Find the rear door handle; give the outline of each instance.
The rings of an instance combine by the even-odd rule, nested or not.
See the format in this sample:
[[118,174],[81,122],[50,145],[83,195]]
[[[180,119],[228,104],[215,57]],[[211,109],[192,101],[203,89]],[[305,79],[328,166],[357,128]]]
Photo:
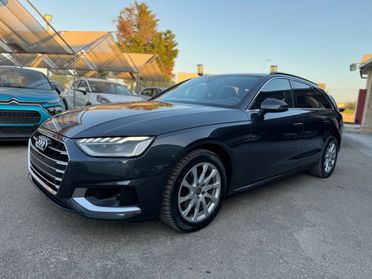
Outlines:
[[323,123],[326,124],[330,124],[332,122],[329,120],[323,120]]

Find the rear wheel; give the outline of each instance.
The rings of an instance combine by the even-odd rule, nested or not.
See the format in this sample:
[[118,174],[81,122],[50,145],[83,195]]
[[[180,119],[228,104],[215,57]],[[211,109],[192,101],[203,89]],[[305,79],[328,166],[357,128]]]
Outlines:
[[326,178],[331,176],[335,168],[337,162],[338,152],[339,149],[337,140],[333,137],[330,137],[327,142],[323,150],[321,159],[319,160],[317,164],[308,171],[310,174],[317,177]]
[[226,176],[223,164],[217,155],[207,150],[200,149],[191,152],[182,158],[176,165],[168,179],[163,196],[160,217],[162,221],[176,230],[189,232],[198,230],[208,225],[216,216],[220,208],[222,199],[224,195],[226,187]]

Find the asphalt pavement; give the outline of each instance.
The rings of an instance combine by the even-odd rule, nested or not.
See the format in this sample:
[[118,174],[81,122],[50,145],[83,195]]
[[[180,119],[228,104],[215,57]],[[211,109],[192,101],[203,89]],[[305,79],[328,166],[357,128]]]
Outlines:
[[334,175],[328,179],[318,179],[305,174],[301,174],[229,197],[224,203],[218,217],[206,229],[190,234],[178,233],[164,225],[158,220],[134,223],[90,220],[57,208],[41,195],[30,183],[27,176],[26,145],[0,143],[0,278],[7,278],[372,278],[372,137],[361,138],[356,134],[346,134],[344,143]]

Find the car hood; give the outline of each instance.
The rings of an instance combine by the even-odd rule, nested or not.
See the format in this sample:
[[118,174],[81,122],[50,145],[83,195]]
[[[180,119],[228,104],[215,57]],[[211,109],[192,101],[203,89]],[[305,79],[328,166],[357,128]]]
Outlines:
[[144,101],[144,99],[140,97],[136,96],[123,95],[113,94],[99,94],[101,93],[97,94],[100,95],[107,99],[112,103],[123,102],[131,102],[140,101]]
[[51,90],[30,89],[24,88],[16,88],[0,87],[0,102],[9,102],[13,100],[19,102],[26,102],[45,103],[49,101],[55,100],[59,98],[58,94],[55,91]]
[[202,126],[231,122],[242,121],[246,120],[245,114],[242,110],[207,106],[169,103],[152,101],[140,102],[111,104],[87,107],[79,109],[68,111],[50,119],[43,124],[42,128],[58,133],[69,138],[99,137],[126,136],[134,136],[138,135],[147,136],[154,136],[179,130]]

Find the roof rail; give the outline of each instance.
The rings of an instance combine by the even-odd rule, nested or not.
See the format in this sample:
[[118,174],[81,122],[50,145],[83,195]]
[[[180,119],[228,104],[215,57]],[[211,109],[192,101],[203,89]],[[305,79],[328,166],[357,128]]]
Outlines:
[[287,73],[281,72],[271,72],[270,75],[274,75],[276,74],[289,76],[301,79],[311,83],[317,86],[318,88],[318,84],[314,82],[307,79],[303,78],[302,77]]

